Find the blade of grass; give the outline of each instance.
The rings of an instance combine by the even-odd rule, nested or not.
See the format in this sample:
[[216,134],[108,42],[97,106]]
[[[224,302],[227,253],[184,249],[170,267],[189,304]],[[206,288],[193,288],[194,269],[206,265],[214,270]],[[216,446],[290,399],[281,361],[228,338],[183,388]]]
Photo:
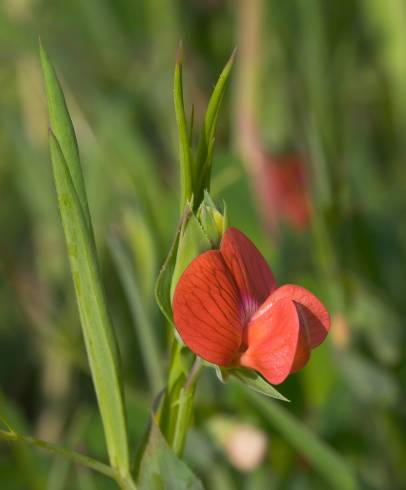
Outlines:
[[140,349],[149,382],[153,393],[157,394],[164,387],[164,379],[160,368],[161,362],[161,355],[154,336],[153,328],[150,322],[142,302],[138,285],[131,262],[122,245],[117,238],[112,237],[109,242],[111,252],[126,295],[136,329],[137,338],[140,345]]
[[174,101],[179,140],[180,162],[180,181],[181,187],[180,212],[182,213],[187,201],[191,199],[193,191],[193,176],[192,159],[189,142],[189,137],[185,113],[183,95],[182,72],[182,46],[179,45],[175,67],[174,82]]
[[219,77],[211,96],[205,116],[204,123],[201,133],[198,145],[195,163],[198,180],[195,190],[197,199],[195,199],[195,206],[199,206],[201,200],[205,189],[209,189],[214,143],[214,137],[221,103],[225,92],[226,86],[234,61],[236,53],[235,48]]
[[67,243],[68,251],[88,357],[104,428],[109,455],[112,466],[118,469],[123,476],[129,473],[129,459],[126,421],[121,381],[118,365],[117,347],[104,296],[104,292],[99,274],[96,252],[93,240],[90,237],[81,206],[66,162],[59,144],[54,134],[50,131],[49,140],[52,164],[63,226]]
[[47,54],[40,41],[39,47],[40,56],[45,83],[45,87],[48,104],[50,126],[60,145],[63,154],[69,167],[70,174],[82,208],[87,225],[92,234],[90,215],[80,160],[78,146],[74,129],[67,107],[63,92],[55,71]]

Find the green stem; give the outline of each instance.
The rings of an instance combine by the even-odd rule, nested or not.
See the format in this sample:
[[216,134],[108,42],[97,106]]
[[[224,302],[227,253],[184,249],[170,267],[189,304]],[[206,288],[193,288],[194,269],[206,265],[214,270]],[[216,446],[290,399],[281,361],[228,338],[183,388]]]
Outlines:
[[116,471],[111,467],[101,462],[80,453],[59,446],[52,443],[31,437],[8,431],[0,430],[0,440],[15,442],[23,442],[35,447],[63,457],[73,462],[87,467],[113,479],[117,479]]
[[173,450],[178,456],[182,455],[192,415],[194,398],[196,385],[201,369],[201,362],[200,358],[196,358],[183,387],[180,392],[178,402],[178,410],[176,418],[174,435],[172,445]]
[[158,413],[159,426],[169,445],[179,457],[182,455],[193,412],[193,405],[196,385],[201,368],[201,360],[191,356],[189,359],[187,355],[182,354],[182,347],[174,337],[166,392]]
[[117,479],[117,482],[122,490],[137,490],[137,487],[134,482],[131,476],[129,475],[127,475],[127,476],[121,479]]
[[22,442],[56,455],[60,456],[74,463],[79,464],[102,474],[110,478],[114,479],[122,490],[135,490],[137,488],[130,474],[124,475],[117,474],[117,471],[110,466],[92,458],[75,451],[70,450],[49,442],[20,434],[9,430],[0,430],[0,440],[11,442]]

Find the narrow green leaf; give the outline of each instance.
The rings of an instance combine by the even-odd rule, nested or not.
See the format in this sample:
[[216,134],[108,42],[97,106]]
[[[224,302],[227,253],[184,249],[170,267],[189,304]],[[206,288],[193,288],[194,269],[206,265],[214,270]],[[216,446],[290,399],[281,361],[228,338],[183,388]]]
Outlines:
[[203,490],[203,486],[186,464],[180,460],[167,444],[153,416],[151,422],[151,426],[148,440],[141,462],[138,483],[140,490]]
[[117,348],[110,319],[107,309],[102,285],[98,268],[95,246],[85,221],[83,210],[70,173],[59,143],[54,134],[50,132],[49,142],[55,182],[61,215],[68,251],[86,348],[100,410],[105,433],[110,460],[113,467],[117,468],[122,476],[129,474],[129,460],[126,421],[120,375],[118,365]]
[[289,400],[276,390],[272,385],[268,383],[258,374],[254,371],[251,371],[243,369],[232,369],[234,370],[229,370],[229,374],[233,376],[237,380],[245,385],[252,390],[262,394],[269,397],[289,402]]
[[226,86],[235,58],[236,50],[234,50],[229,60],[222,71],[216,84],[209,102],[205,117],[203,126],[199,141],[196,158],[196,171],[198,179],[195,189],[196,194],[195,205],[199,206],[205,188],[209,189],[214,143],[215,130],[221,104],[225,91]]
[[90,215],[80,160],[77,142],[72,122],[67,107],[62,89],[53,66],[40,41],[39,49],[45,84],[46,93],[48,104],[49,116],[51,129],[59,143],[69,169],[70,174],[83,211],[87,226],[91,231],[91,222]]
[[295,450],[299,452],[316,471],[323,477],[329,488],[337,490],[356,490],[359,488],[352,470],[350,466],[344,461],[340,455],[316,436],[301,422],[291,414],[280,404],[271,400],[263,398],[257,394],[242,387],[234,386],[239,388],[237,393],[239,398],[241,396],[260,412],[264,419],[287,440]]
[[161,357],[157,343],[154,337],[154,331],[144,307],[135,275],[131,262],[122,245],[117,238],[111,238],[110,242],[110,249],[126,295],[136,329],[137,339],[140,345],[140,349],[150,386],[154,393],[156,394],[163,388],[164,384],[163,376],[160,368],[161,364]]
[[171,300],[171,290],[172,278],[175,267],[180,234],[180,228],[176,234],[167,257],[162,267],[158,276],[155,288],[155,295],[157,303],[163,314],[169,322],[173,325],[173,316]]
[[182,47],[179,46],[175,68],[174,81],[174,101],[179,140],[180,162],[180,177],[181,191],[180,208],[182,213],[188,200],[192,199],[193,189],[193,180],[192,159],[189,142],[189,137],[185,113],[183,96],[182,73]]
[[193,143],[194,125],[194,121],[195,113],[194,104],[192,104],[190,119],[189,128],[189,147],[191,148],[193,147]]

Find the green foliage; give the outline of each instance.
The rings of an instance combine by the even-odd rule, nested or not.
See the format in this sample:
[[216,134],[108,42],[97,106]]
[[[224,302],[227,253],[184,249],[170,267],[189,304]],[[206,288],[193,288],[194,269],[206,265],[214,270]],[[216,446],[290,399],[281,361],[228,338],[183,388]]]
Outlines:
[[148,440],[140,466],[139,485],[139,490],[203,490],[203,486],[201,483],[186,465],[174,453],[170,448],[161,433],[156,422],[152,416],[150,430]]
[[[37,46],[38,33],[55,58],[80,145],[81,164],[69,168],[87,228],[90,222],[81,176],[83,172],[98,252],[98,275],[107,291],[105,297],[120,350],[120,365],[126,394],[130,447],[137,447],[147,426],[155,392],[137,332],[145,317],[158,345],[172,344],[166,322],[152,299],[158,264],[163,263],[179,219],[178,178],[179,145],[172,94],[175,51],[180,37],[186,49],[183,79],[187,139],[192,150],[192,171],[197,173],[197,149],[202,146],[206,107],[217,76],[234,45],[238,51],[218,120],[212,168],[212,197],[227,202],[228,221],[248,234],[266,256],[279,283],[299,283],[318,294],[333,315],[333,328],[325,344],[314,351],[307,368],[291,377],[279,388],[290,404],[261,397],[261,408],[239,392],[238,383],[220,384],[209,368],[204,370],[195,393],[194,418],[183,456],[207,489],[253,490],[284,489],[322,490],[331,486],[292,435],[279,427],[282,421],[267,414],[274,407],[281,408],[337,454],[365,489],[402,488],[406,480],[403,388],[406,376],[404,279],[406,275],[405,199],[406,123],[405,99],[406,61],[404,45],[406,11],[403,1],[354,0],[325,2],[314,0],[235,2],[91,1],[7,0],[0,2],[0,42],[4,62],[0,70],[0,191],[2,202],[0,209],[0,413],[19,434],[35,434],[36,438],[76,449],[100,462],[108,459],[80,326],[55,199],[46,133],[48,127]],[[20,443],[0,441],[0,488],[46,490],[87,489],[114,490],[116,483],[105,476],[70,463],[60,470],[60,459]],[[283,217],[276,229],[263,226],[276,208],[273,198],[265,209],[253,178],[257,154],[245,155],[248,144],[257,143],[267,167],[282,153],[293,151],[302,155],[311,191],[312,216],[309,226],[298,231]],[[250,472],[242,473],[205,427],[214,413],[257,425],[270,443],[264,460]],[[50,124],[69,166],[77,157],[70,119],[62,118]],[[176,407],[194,359],[182,351],[170,380]],[[171,319],[170,287],[178,240],[156,288],[167,317]],[[126,279],[108,249],[106,237],[113,231],[126,253]],[[71,441],[71,432],[81,412],[90,412],[90,422]],[[57,85],[49,95],[64,112],[64,103]],[[165,374],[169,361],[161,350],[158,370]],[[126,283],[135,282],[140,298],[134,293]],[[264,189],[271,176],[261,178]]]
[[61,151],[69,166],[69,170],[75,191],[76,191],[90,234],[92,234],[90,216],[80,161],[78,147],[76,137],[71,119],[66,104],[63,92],[58,80],[54,69],[47,55],[40,42],[40,54],[44,77],[46,93],[48,102],[50,129],[53,133],[60,146]]
[[195,153],[192,146],[193,136],[194,109],[192,115],[189,133],[187,127],[184,105],[182,74],[182,50],[181,45],[178,50],[174,79],[174,101],[179,139],[181,190],[181,214],[188,201],[193,202],[193,210],[197,209],[203,199],[205,190],[210,190],[211,174],[216,127],[222,101],[235,56],[235,50],[221,73],[210,98],[204,119],[203,126],[196,151]]
[[[129,473],[129,458],[126,419],[122,390],[121,377],[119,373],[117,348],[100,278],[96,252],[90,221],[86,222],[87,203],[77,150],[77,146],[73,131],[65,130],[72,127],[59,83],[42,46],[41,55],[47,89],[51,121],[49,140],[55,183],[68,252],[88,357],[104,427],[111,465],[124,477]],[[65,153],[53,131],[54,125],[62,140]]]
[[172,307],[171,288],[173,275],[176,265],[177,253],[180,236],[180,229],[176,234],[167,257],[159,273],[155,289],[155,294],[157,302],[167,321],[173,325],[173,316]]
[[258,392],[266,396],[284,401],[290,401],[280,393],[271,385],[264,380],[259,374],[255,372],[242,369],[237,369],[235,370],[231,370],[228,374],[233,377],[246,386],[254,391]]
[[113,468],[107,465],[81,454],[58,446],[54,444],[31,437],[22,435],[12,430],[4,431],[0,429],[0,440],[12,442],[17,442],[30,445],[36,448],[44,450],[52,454],[58,455],[76,464],[82,465],[109,477],[115,479],[117,476]]
[[212,93],[205,116],[203,126],[199,140],[195,159],[196,173],[196,182],[194,187],[196,195],[195,202],[196,206],[200,204],[205,190],[210,190],[210,185],[216,128],[221,106],[225,91],[228,79],[230,75],[236,53],[235,49],[221,73]]
[[180,165],[181,190],[180,209],[182,213],[187,202],[192,199],[194,187],[193,186],[193,167],[192,156],[190,146],[190,140],[188,134],[186,118],[184,106],[182,76],[182,49],[180,45],[178,52],[175,68],[174,81],[174,102],[179,139]]

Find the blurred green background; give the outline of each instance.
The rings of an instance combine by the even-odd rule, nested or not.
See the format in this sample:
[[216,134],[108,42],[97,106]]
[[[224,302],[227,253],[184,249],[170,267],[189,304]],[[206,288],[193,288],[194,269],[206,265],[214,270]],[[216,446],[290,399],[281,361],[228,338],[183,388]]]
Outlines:
[[[219,122],[212,189],[215,199],[226,199],[232,224],[250,236],[268,259],[279,282],[297,282],[318,294],[332,314],[332,332],[303,371],[290,377],[280,389],[292,402],[280,404],[342,456],[365,489],[400,489],[406,487],[405,331],[406,215],[406,2],[402,0],[288,0],[174,0],[1,0],[0,13],[0,414],[22,432],[72,447],[106,461],[104,441],[85,354],[54,189],[47,146],[46,107],[37,49],[39,34],[61,77],[77,133],[107,294],[120,347],[133,448],[142,437],[151,404],[167,366],[165,342],[167,327],[153,299],[153,283],[170,245],[178,220],[178,161],[176,127],[172,100],[172,78],[178,41],[182,38],[185,52],[185,89],[187,106],[195,105],[195,120],[198,127],[214,82],[236,44],[239,50]],[[221,386],[212,370],[207,369],[198,387],[194,425],[184,457],[208,489],[265,489],[314,490],[327,488],[305,451],[298,451],[280,427],[255,400],[244,396],[233,384]],[[111,489],[115,485],[105,478],[28,447],[0,443],[0,489]],[[157,367],[140,346],[144,329],[150,330],[161,354]],[[248,466],[247,458],[258,449],[259,457]]]

